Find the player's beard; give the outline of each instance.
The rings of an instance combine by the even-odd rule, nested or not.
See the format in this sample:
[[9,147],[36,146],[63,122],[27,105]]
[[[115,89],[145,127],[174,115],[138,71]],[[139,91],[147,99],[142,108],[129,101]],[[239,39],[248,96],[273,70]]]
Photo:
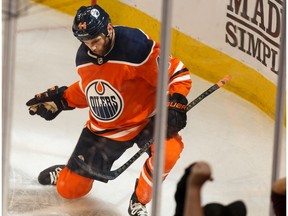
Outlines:
[[107,36],[105,41],[104,48],[104,55],[103,56],[107,55],[110,51],[112,48],[112,37],[108,36],[110,37]]
[[103,57],[104,56],[110,51],[111,47],[111,39],[109,37],[105,37],[105,41],[103,45],[101,50],[97,50],[96,52],[91,50],[92,52],[93,53],[100,57]]

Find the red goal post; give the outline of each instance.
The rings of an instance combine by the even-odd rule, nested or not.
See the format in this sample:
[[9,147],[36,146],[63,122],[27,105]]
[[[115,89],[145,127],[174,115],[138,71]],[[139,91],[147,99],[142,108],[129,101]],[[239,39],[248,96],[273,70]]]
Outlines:
[[97,0],[91,0],[91,5],[96,5],[97,4]]

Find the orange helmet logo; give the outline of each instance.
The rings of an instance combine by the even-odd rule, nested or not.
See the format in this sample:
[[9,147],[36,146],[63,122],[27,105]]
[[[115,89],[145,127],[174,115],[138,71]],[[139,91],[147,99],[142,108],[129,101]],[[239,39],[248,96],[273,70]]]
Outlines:
[[86,22],[82,23],[79,23],[78,25],[78,29],[82,30],[85,29],[86,29]]

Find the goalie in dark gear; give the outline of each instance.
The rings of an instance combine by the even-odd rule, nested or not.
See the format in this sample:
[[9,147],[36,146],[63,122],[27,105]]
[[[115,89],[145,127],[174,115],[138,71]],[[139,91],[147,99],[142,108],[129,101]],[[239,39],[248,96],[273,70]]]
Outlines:
[[[93,176],[94,172],[100,173],[104,171],[110,171],[113,164],[125,151],[136,143],[140,148],[148,141],[153,138],[154,128],[153,120],[156,114],[156,99],[159,55],[160,57],[160,45],[140,29],[121,26],[113,26],[107,13],[101,7],[97,6],[81,6],[75,16],[72,28],[73,34],[81,42],[76,57],[76,64],[79,80],[67,87],[59,87],[57,91],[40,93],[44,97],[32,98],[27,104],[31,114],[36,114],[45,119],[55,118],[60,113],[54,113],[56,109],[45,106],[45,103],[56,102],[58,110],[64,111],[76,108],[89,108],[89,118],[67,163],[50,167],[41,172],[38,179],[41,184],[56,185],[58,193],[63,197],[69,199],[79,198],[89,193],[95,180],[107,182],[107,179]],[[185,127],[187,122],[186,109],[187,101],[186,97],[190,90],[192,83],[189,70],[185,66],[178,58],[171,56],[169,60],[169,68],[167,72],[169,83],[167,98],[169,95],[167,129],[168,133],[165,143],[163,181],[167,176],[179,158],[184,146],[182,139],[178,132]],[[139,175],[135,189],[131,198],[128,211],[130,215],[147,215],[146,204],[152,200],[152,178],[154,170],[154,144],[152,144],[147,158]],[[41,111],[37,107],[41,107]]]

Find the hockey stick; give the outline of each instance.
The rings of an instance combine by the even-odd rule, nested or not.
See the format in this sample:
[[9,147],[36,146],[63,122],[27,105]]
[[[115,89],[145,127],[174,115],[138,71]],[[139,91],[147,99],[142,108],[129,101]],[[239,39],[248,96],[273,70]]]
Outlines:
[[[113,180],[119,176],[121,174],[134,162],[145,152],[147,151],[152,144],[154,139],[150,139],[141,149],[124,164],[120,167],[114,170],[110,171],[95,172],[94,170],[89,169],[89,173],[96,177],[96,179],[99,178],[107,180]],[[230,80],[231,80],[231,76],[227,75],[222,79],[205,91],[195,99],[187,105],[187,112],[205,98],[224,85]]]

